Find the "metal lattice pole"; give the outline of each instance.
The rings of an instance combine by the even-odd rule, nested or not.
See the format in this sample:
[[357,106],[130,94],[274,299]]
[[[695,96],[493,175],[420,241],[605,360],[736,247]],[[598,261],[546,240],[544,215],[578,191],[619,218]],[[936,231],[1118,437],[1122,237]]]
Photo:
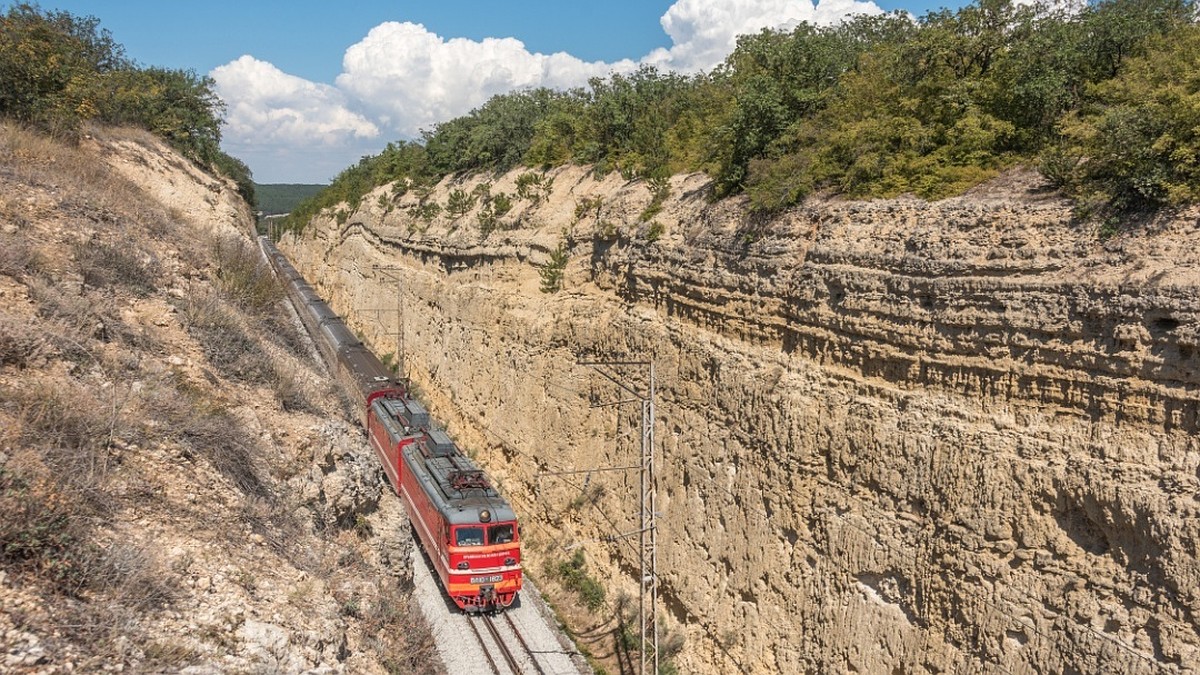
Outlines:
[[[406,367],[404,319],[403,308],[401,301],[402,282],[399,272],[404,268],[397,266],[384,266],[376,265],[371,268],[382,273],[389,278],[396,281],[395,307],[394,311],[396,316],[395,347],[397,373],[402,380],[407,374]],[[384,309],[376,309],[375,312],[388,311]]]
[[[626,536],[639,535],[638,553],[640,570],[639,587],[639,637],[641,658],[638,672],[644,675],[648,672],[657,675],[659,664],[657,608],[657,527],[655,461],[654,444],[656,378],[653,360],[645,361],[580,362],[580,365],[596,367],[597,372],[634,397],[633,398],[595,406],[617,405],[636,402],[641,404],[641,461],[637,467],[612,467],[602,470],[621,470],[636,468],[640,470],[640,524],[639,529],[612,539],[622,539]],[[648,367],[648,381],[646,390],[627,384],[614,375],[604,371],[600,366],[621,367]]]
[[[659,667],[657,615],[657,548],[655,464],[654,460],[655,392],[655,372],[653,360],[649,365],[650,376],[648,396],[642,400],[642,426],[641,517],[641,580],[642,590],[640,594],[641,614],[642,663],[641,672],[646,674],[648,665],[653,667],[648,671],[656,675]],[[648,615],[645,609],[645,597],[648,592],[650,598]]]

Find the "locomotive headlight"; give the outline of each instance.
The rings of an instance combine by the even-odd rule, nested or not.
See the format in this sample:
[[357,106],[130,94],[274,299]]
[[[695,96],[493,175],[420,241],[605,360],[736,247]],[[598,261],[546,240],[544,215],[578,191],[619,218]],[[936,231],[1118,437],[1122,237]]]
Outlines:
[[515,565],[516,561],[513,557],[506,557],[504,561],[505,566],[511,566]]
[[486,523],[491,520],[491,516],[490,511],[486,509],[482,509],[479,513],[480,522]]
[[467,561],[463,561],[457,564],[457,568],[460,570],[465,570],[469,568],[469,564]]

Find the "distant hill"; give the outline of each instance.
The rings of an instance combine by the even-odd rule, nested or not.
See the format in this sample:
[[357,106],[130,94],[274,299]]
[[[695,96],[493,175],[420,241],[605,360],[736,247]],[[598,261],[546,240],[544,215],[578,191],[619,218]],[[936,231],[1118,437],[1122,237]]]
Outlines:
[[259,184],[255,183],[255,192],[259,209],[266,215],[287,214],[300,202],[324,189],[327,185],[309,184]]

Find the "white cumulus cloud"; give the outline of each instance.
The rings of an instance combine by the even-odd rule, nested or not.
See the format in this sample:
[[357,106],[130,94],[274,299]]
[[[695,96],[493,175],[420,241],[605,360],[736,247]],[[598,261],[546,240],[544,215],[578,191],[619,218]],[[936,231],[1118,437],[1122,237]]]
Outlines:
[[737,36],[756,33],[765,28],[790,29],[804,22],[820,25],[831,25],[857,14],[879,14],[883,12],[874,2],[855,0],[821,0],[815,3],[808,0],[677,0],[660,19],[660,23],[672,42],[672,47],[653,51],[644,60],[660,67],[686,72],[710,69],[723,61],[736,45]]
[[413,136],[422,128],[463,114],[497,94],[542,86],[561,88],[584,84],[589,77],[606,75],[615,70],[630,70],[636,66],[631,60],[617,63],[585,62],[564,52],[550,55],[529,52],[521,41],[511,38],[489,38],[479,41],[459,38],[445,39],[414,23],[387,22],[372,29],[364,39],[348,49],[343,60],[343,73],[336,78],[337,86],[389,128]]
[[[853,14],[877,14],[883,10],[868,0],[677,0],[659,20],[672,46],[655,50],[637,61],[587,62],[567,53],[544,54],[531,52],[515,38],[447,39],[411,22],[387,22],[377,26],[344,53],[342,72],[333,85],[316,83],[283,72],[271,64],[246,55],[211,72],[218,94],[226,103],[225,146],[248,162],[261,182],[322,181],[367,153],[378,151],[387,141],[416,136],[419,131],[466,113],[497,94],[536,87],[566,88],[586,85],[588,78],[633,70],[641,63],[683,72],[706,70],[718,65],[734,48],[737,36],[770,28],[789,29],[805,21],[822,25],[834,24]],[[320,156],[319,169],[311,160]],[[319,156],[313,148],[325,148]]]
[[371,138],[379,135],[380,128],[364,116],[348,108],[345,95],[335,87],[310,81],[284,73],[271,64],[246,55],[212,71],[216,92],[227,104],[226,133],[263,144],[301,139],[327,145],[338,144],[352,138]]

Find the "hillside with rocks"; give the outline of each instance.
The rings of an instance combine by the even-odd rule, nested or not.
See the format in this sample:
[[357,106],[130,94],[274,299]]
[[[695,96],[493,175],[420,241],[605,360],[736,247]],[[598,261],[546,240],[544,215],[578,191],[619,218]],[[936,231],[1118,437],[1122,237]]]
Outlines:
[[[1070,205],[1033,173],[1015,169],[956,198],[933,201],[905,198],[858,202],[815,197],[772,216],[752,215],[741,198],[711,201],[712,182],[701,174],[674,176],[666,194],[638,181],[569,166],[551,171],[448,177],[430,191],[385,185],[356,203],[329,209],[280,244],[306,276],[381,353],[393,353],[440,417],[490,471],[523,518],[527,564],[589,650],[620,662],[636,644],[637,546],[622,535],[638,529],[637,473],[597,471],[638,462],[638,414],[588,361],[654,359],[657,371],[659,562],[664,649],[681,672],[1193,672],[1200,661],[1200,419],[1200,210],[1189,208],[1122,225],[1117,236],[1074,219]],[[564,569],[571,564],[597,578],[604,590],[598,611],[587,611]]]
[[250,242],[253,219],[233,184],[214,178],[149,134],[94,127],[76,147],[6,124],[0,127],[0,530],[0,673],[113,672],[439,672],[428,629],[408,597],[412,582],[410,531],[398,499],[386,499],[379,469],[361,441],[363,437],[285,304],[281,291]]

